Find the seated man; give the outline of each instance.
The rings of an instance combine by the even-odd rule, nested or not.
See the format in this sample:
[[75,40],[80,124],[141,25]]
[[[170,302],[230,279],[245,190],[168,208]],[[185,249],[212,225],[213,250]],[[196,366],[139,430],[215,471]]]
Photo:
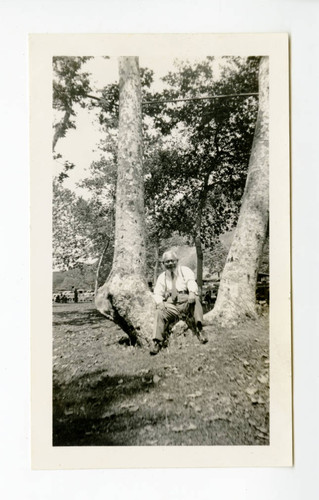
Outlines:
[[201,304],[197,294],[198,290],[193,271],[187,267],[178,265],[178,260],[176,252],[168,251],[163,254],[163,263],[166,269],[158,278],[154,290],[154,298],[157,305],[154,330],[153,346],[149,354],[156,355],[162,347],[164,330],[168,324],[178,321],[185,314],[191,314],[194,316],[196,333],[200,341],[205,344],[208,341],[202,330],[203,316],[203,312]]

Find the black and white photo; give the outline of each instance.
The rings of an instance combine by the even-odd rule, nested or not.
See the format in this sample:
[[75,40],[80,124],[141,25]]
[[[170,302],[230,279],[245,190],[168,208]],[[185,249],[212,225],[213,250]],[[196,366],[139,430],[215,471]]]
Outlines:
[[[118,38],[107,35],[57,35],[50,38],[34,35],[30,42],[32,68],[43,76],[42,91],[37,94],[38,83],[31,81],[31,143],[35,172],[41,161],[49,161],[42,195],[37,200],[39,208],[44,199],[47,206],[35,228],[38,232],[49,219],[47,248],[45,272],[35,279],[45,292],[40,289],[51,326],[44,334],[46,396],[45,427],[33,429],[38,468],[42,462],[38,434],[45,433],[45,446],[52,451],[48,464],[58,455],[66,468],[73,449],[81,463],[110,467],[128,464],[134,448],[142,454],[140,464],[172,466],[163,462],[163,453],[171,454],[174,466],[177,451],[183,455],[182,465],[189,466],[193,449],[200,458],[193,466],[222,464],[265,465],[288,464],[291,460],[291,397],[290,370],[289,141],[287,36],[283,35],[224,35],[224,40],[210,35],[129,35]],[[38,420],[40,383],[34,382],[34,421]],[[43,360],[36,353],[34,364],[40,367]],[[279,50],[273,50],[275,37]],[[41,149],[36,145],[43,135]]]

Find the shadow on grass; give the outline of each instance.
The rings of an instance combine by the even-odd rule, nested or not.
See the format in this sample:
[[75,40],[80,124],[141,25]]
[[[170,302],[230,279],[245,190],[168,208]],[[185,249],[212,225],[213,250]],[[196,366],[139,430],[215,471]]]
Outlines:
[[141,411],[132,401],[131,397],[140,392],[149,392],[153,386],[153,376],[150,372],[146,375],[124,376],[108,376],[105,371],[100,370],[93,373],[74,379],[70,383],[61,385],[55,383],[53,389],[53,446],[106,446],[119,445],[123,446],[131,444],[132,435],[141,427],[158,423],[159,415],[155,416],[145,408]]
[[113,323],[108,320],[98,311],[94,309],[84,311],[78,310],[71,310],[55,311],[54,314],[55,321],[53,321],[53,326],[72,325],[92,325],[104,323],[107,321],[112,325]]

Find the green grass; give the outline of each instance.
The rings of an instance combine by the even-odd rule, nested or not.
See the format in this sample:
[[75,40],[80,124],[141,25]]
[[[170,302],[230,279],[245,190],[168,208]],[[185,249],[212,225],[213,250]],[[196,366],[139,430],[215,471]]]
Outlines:
[[206,327],[209,343],[201,345],[189,330],[184,335],[170,338],[169,345],[156,356],[151,356],[147,350],[119,343],[124,334],[118,327],[95,311],[92,304],[54,305],[53,350],[53,444],[57,446],[76,446],[215,445],[269,445],[269,355],[268,318],[262,317],[255,321],[251,321],[230,330]]

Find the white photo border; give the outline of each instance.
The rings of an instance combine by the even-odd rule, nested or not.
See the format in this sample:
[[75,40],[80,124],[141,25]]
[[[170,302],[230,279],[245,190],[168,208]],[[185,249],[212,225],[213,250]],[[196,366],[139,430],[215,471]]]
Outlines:
[[[69,469],[199,467],[267,467],[292,465],[292,381],[291,358],[291,279],[290,234],[290,160],[289,123],[289,41],[287,34],[150,34],[106,35],[102,34],[30,35],[30,151],[31,173],[31,351],[32,469]],[[116,57],[123,55],[164,57],[172,53],[181,58],[195,56],[269,56],[270,68],[270,291],[271,299],[270,320],[270,446],[112,447],[52,447],[52,259],[51,254],[52,232],[51,211],[52,203],[52,179],[50,170],[52,145],[52,56],[99,56],[106,55]]]

